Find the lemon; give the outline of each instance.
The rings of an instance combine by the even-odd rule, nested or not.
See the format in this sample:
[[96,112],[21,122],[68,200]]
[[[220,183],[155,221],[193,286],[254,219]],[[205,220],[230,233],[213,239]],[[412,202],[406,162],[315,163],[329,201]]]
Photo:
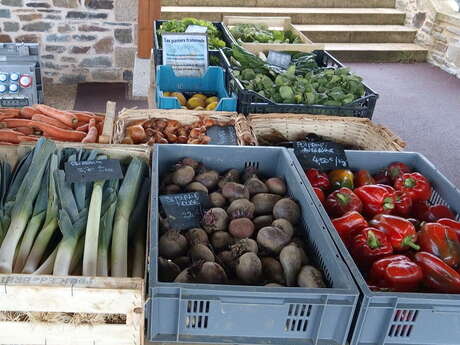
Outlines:
[[206,110],[213,110],[217,107],[218,103],[217,101],[210,103],[206,106]]
[[163,96],[166,97],[170,97],[171,96],[171,92],[165,92],[167,91],[163,92]]
[[201,106],[199,106],[195,108],[192,110],[200,111],[205,109]]
[[197,107],[203,107],[203,109],[205,105],[204,100],[201,99],[197,97],[191,97],[187,102],[187,107],[190,109],[194,109]]
[[208,97],[205,102],[207,106],[208,105],[212,103],[217,102],[218,102],[218,98],[215,96],[211,96],[213,97]]
[[181,106],[185,106],[187,101],[185,97],[182,93],[178,92],[175,92],[171,93],[172,98],[173,97],[176,97],[181,105]]
[[208,97],[202,94],[198,93],[196,94],[195,94],[190,98],[198,98],[202,100],[203,100],[203,103],[207,98]]

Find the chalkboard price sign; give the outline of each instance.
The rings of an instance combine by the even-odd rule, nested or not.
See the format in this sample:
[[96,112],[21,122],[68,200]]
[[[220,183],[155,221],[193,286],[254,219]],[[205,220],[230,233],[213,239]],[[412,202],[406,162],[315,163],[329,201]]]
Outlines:
[[176,230],[183,230],[196,227],[200,227],[200,222],[204,212],[206,209],[210,208],[210,201],[207,193],[199,192],[195,192],[189,193],[163,195],[159,197],[162,207],[167,216],[170,227]]
[[343,146],[334,142],[322,141],[313,142],[305,141],[299,141],[294,143],[294,152],[303,168],[305,169],[312,168],[316,168],[322,170],[328,170],[344,168],[348,168],[348,163]]
[[235,130],[233,126],[213,126],[208,128],[206,133],[211,139],[210,144],[215,145],[236,145],[238,144],[236,135]]
[[99,160],[77,161],[66,162],[64,166],[67,182],[72,183],[90,182],[100,180],[121,179],[123,176],[119,160],[113,159],[106,159],[104,160]]

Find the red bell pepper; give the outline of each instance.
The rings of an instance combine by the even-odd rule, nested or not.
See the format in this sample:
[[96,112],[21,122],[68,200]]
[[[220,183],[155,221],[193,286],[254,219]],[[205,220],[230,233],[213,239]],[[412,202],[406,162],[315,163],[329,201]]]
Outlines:
[[396,214],[403,217],[407,217],[411,214],[412,208],[412,204],[413,204],[412,200],[406,193],[401,191],[397,191],[395,194],[396,198],[395,199],[395,214]]
[[365,185],[369,185],[374,184],[376,183],[374,179],[368,170],[359,170],[358,172],[354,174],[354,186],[355,188],[360,187]]
[[450,208],[444,205],[438,204],[430,206],[426,201],[421,201],[414,203],[413,212],[412,212],[414,216],[422,221],[429,222],[436,222],[438,219],[445,218],[455,219],[455,215],[450,209]]
[[460,274],[439,258],[434,255],[427,252],[418,252],[415,256],[416,263],[420,266],[424,274],[424,284],[428,287],[438,292],[447,293],[460,293]]
[[413,218],[405,218],[413,224],[417,232],[418,231],[419,231],[423,222],[420,221],[420,220]]
[[327,190],[330,189],[330,182],[328,177],[327,174],[320,171],[317,169],[311,168],[306,170],[306,174],[307,178],[313,187],[315,187],[319,188],[323,190]]
[[353,235],[355,232],[368,226],[368,224],[364,217],[357,211],[350,211],[341,217],[333,219],[332,223],[341,238],[347,247],[349,246]]
[[387,235],[392,245],[394,250],[403,251],[412,248],[416,250],[421,248],[416,244],[417,236],[414,225],[409,221],[401,217],[391,215],[381,214],[376,216],[370,221],[370,225],[380,230],[384,231]]
[[372,265],[372,263],[378,259],[393,253],[393,249],[386,235],[383,231],[371,227],[367,227],[356,232],[351,242],[350,251],[358,266],[366,270]]
[[437,223],[441,224],[448,227],[452,229],[456,232],[457,236],[457,237],[460,241],[460,222],[452,219],[446,218],[442,218],[437,221]]
[[377,286],[383,288],[387,288],[391,291],[397,291],[404,292],[415,291],[423,280],[423,272],[420,266],[410,260],[407,256],[401,255],[393,255],[381,259],[373,263],[370,273],[370,281],[374,283]]
[[329,215],[333,217],[339,217],[350,211],[354,211],[361,212],[363,207],[361,200],[358,197],[351,189],[344,187],[335,191],[328,196],[326,200],[325,205]]
[[380,185],[367,185],[358,188],[354,190],[355,194],[360,198],[363,204],[363,209],[366,214],[370,216],[383,213],[387,214],[392,213],[395,207],[395,196],[394,192],[390,192],[389,187],[385,187]]
[[328,174],[329,180],[333,189],[338,189],[344,187],[345,187],[349,188],[353,190],[354,188],[354,175],[352,171],[347,169],[337,169],[332,171]]
[[321,202],[323,205],[325,202],[325,195],[323,190],[317,187],[313,187],[313,189],[318,198]]
[[421,174],[416,172],[414,173],[405,173],[399,176],[396,180],[394,186],[396,190],[400,190],[405,192],[411,197],[413,201],[424,201],[428,200],[431,196],[432,190],[431,185],[427,178]]
[[396,179],[396,178],[405,173],[410,173],[412,170],[409,166],[402,162],[394,162],[389,165],[386,170],[387,175],[390,179],[393,183]]
[[388,176],[386,170],[383,170],[372,176],[375,182],[375,184],[392,185],[392,182]]
[[437,256],[450,266],[456,268],[460,263],[460,243],[457,237],[455,230],[441,224],[435,223],[425,223],[422,227],[418,234],[418,241],[422,251],[425,251]]

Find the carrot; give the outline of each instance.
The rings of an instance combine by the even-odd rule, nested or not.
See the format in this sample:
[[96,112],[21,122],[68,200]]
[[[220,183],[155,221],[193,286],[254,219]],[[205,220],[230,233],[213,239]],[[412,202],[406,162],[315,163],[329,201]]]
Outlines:
[[78,121],[77,117],[73,114],[69,112],[62,111],[45,105],[35,105],[34,108],[38,110],[44,114],[48,116],[56,119],[62,122],[68,126],[72,128],[76,128],[77,126]]
[[0,108],[0,113],[4,114],[8,114],[11,116],[9,117],[14,117],[18,116],[20,112],[20,108]]
[[12,128],[14,130],[18,132],[20,132],[25,135],[30,135],[37,134],[36,132],[33,128],[24,126],[21,126]]
[[49,137],[49,138],[62,141],[81,142],[85,137],[87,133],[81,131],[64,129],[45,123],[37,121],[31,121],[31,126],[39,129],[43,131],[44,136]]
[[18,136],[18,139],[22,142],[34,142],[38,141],[38,138],[40,137],[34,136],[29,136],[21,135],[23,136]]
[[35,114],[32,118],[32,120],[49,124],[59,128],[72,130],[70,129],[73,129],[60,121],[54,118],[39,114]]
[[79,121],[88,122],[93,118],[94,118],[98,121],[103,121],[104,119],[104,117],[103,116],[94,114],[95,113],[80,111],[72,111],[73,114],[77,117]]
[[31,119],[34,114],[41,113],[36,109],[35,109],[32,107],[25,107],[21,109],[19,113],[19,117],[24,118],[26,118]]
[[94,126],[93,126],[89,128],[88,133],[85,137],[81,142],[84,143],[95,143],[97,142],[98,134],[97,128]]
[[31,121],[27,119],[13,118],[2,119],[1,126],[3,126],[8,128],[23,127],[30,127],[30,123]]
[[13,118],[17,117],[17,115],[6,113],[2,113],[0,110],[0,121],[2,121],[4,119],[9,118]]
[[14,144],[18,144],[22,141],[18,138],[21,136],[23,136],[24,135],[20,132],[15,131],[10,129],[0,129],[0,141],[9,142]]
[[76,128],[76,130],[87,132],[88,132],[89,128],[89,123],[86,123]]
[[82,121],[78,121],[77,126],[77,128],[83,126],[83,125],[87,125],[89,122]]
[[13,143],[2,141],[0,141],[0,145],[15,145]]
[[102,135],[103,127],[103,123],[99,122],[98,123],[97,121],[96,126],[98,130],[98,134],[101,135]]

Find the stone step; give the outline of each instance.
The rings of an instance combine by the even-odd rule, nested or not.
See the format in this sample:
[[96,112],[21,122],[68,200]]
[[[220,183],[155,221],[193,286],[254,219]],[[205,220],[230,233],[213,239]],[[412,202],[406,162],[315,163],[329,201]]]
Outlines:
[[422,62],[426,61],[427,51],[426,49],[416,44],[410,43],[325,43],[324,49],[328,51],[340,61],[349,62],[402,62],[406,63],[415,62]]
[[305,34],[311,41],[321,43],[325,42],[334,43],[413,43],[415,39],[416,29],[400,25],[296,25],[297,29]]
[[366,24],[375,25],[379,24],[388,25],[401,25],[404,23],[405,13],[398,10],[386,8],[287,8],[259,7],[255,8],[243,7],[219,7],[217,11],[214,7],[194,6],[162,6],[161,19],[178,19],[188,17],[192,17],[212,21],[222,21],[224,16],[288,16],[292,18],[292,23],[297,24],[329,24],[333,25],[346,24]]
[[[395,8],[395,0],[316,0],[296,0],[289,3],[290,7],[303,8]],[[241,7],[282,7],[286,4],[278,0],[162,0],[161,2],[163,6],[199,6],[222,7],[234,6]]]

